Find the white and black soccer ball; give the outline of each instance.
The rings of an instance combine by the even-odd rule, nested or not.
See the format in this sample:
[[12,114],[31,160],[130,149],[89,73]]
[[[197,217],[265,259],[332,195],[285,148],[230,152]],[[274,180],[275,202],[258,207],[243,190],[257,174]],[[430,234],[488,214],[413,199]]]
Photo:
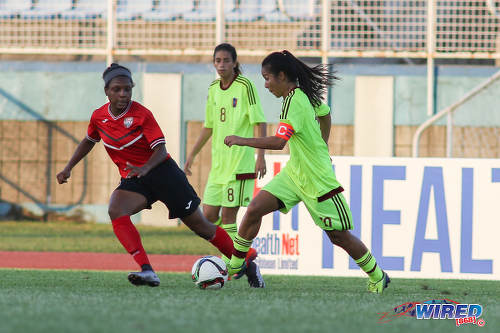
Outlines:
[[194,264],[192,268],[192,279],[195,284],[201,289],[218,289],[222,288],[228,279],[228,273],[227,268],[225,262],[221,258],[214,256],[206,256],[197,260]]

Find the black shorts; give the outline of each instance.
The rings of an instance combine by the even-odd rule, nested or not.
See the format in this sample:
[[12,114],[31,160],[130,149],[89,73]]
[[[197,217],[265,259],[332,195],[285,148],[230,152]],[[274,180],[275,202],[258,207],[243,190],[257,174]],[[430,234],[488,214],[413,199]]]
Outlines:
[[188,181],[184,172],[178,166],[172,158],[169,159],[161,163],[144,176],[139,178],[135,177],[131,178],[122,178],[119,185],[116,189],[134,192],[142,194],[147,200],[148,209],[151,209],[151,205],[158,200],[165,204],[169,210],[169,219],[186,217],[196,211],[200,203],[200,199],[197,194]]

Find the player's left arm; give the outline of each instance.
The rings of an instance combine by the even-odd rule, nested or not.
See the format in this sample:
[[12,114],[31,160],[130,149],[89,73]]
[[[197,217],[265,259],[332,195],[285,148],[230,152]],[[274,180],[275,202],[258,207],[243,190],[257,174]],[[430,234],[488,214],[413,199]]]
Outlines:
[[329,135],[330,135],[331,123],[331,117],[330,113],[326,114],[326,115],[317,117],[320,127],[322,137],[326,144],[328,145]]
[[127,166],[126,166],[125,170],[130,170],[128,174],[127,173],[127,178],[137,177],[139,178],[146,175],[147,173],[162,162],[165,161],[168,155],[164,143],[162,143],[157,145],[153,148],[153,152],[151,156],[146,163],[142,166],[135,166],[127,162]]
[[[265,151],[265,149],[257,149],[257,158],[255,168],[255,172],[259,179],[263,178],[266,173]],[[255,128],[258,132],[258,137],[262,138],[266,137],[267,129],[267,124],[265,123],[260,123],[256,125],[255,124]]]

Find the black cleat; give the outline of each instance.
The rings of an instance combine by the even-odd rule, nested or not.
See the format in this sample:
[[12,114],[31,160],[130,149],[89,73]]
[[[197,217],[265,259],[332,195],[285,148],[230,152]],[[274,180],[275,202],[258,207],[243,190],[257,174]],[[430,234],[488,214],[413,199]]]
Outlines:
[[251,261],[248,265],[246,272],[245,272],[247,276],[248,282],[251,288],[263,288],[265,287],[265,283],[258,266],[254,261]]
[[131,272],[128,274],[128,278],[129,282],[136,286],[147,285],[151,287],[156,287],[160,285],[160,280],[159,278],[154,271],[150,270],[144,270],[146,271],[138,272]]

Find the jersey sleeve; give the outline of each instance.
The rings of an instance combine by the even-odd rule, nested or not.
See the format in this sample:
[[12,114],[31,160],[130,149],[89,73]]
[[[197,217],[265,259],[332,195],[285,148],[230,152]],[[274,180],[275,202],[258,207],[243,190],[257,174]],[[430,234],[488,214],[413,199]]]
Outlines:
[[330,107],[326,104],[325,103],[321,103],[319,106],[314,108],[316,115],[317,116],[319,117],[327,115],[330,111]]
[[147,141],[150,145],[150,148],[153,149],[160,144],[165,144],[165,138],[163,134],[161,129],[157,123],[153,115],[150,111],[146,109],[145,112],[145,116],[143,122],[143,133]]
[[214,108],[215,104],[214,102],[212,89],[209,89],[208,94],[205,111],[205,118],[204,127],[207,128],[213,128],[213,122]]
[[95,143],[99,142],[101,140],[100,135],[95,124],[95,121],[94,112],[89,122],[89,124],[87,130],[86,138],[90,141],[94,142]]
[[265,123],[266,119],[264,115],[259,96],[254,84],[249,80],[250,85],[247,91],[248,96],[249,114],[249,122],[253,125],[260,123]]
[[286,124],[290,125],[293,130],[293,134],[301,131],[303,122],[302,115],[303,114],[300,106],[296,99],[295,100],[293,95],[287,97],[283,102],[281,115],[280,116],[280,123]]
[[279,137],[288,141],[294,133],[295,132],[292,125],[286,122],[280,122],[277,129],[275,133],[275,136]]

